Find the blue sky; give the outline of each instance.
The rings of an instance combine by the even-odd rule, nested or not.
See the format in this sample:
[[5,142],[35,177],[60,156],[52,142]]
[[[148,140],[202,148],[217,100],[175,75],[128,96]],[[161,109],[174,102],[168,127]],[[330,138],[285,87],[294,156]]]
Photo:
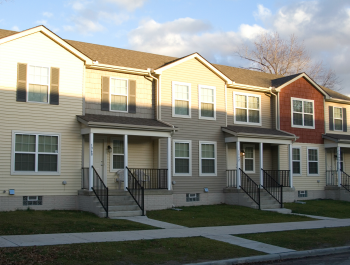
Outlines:
[[322,60],[325,66],[333,68],[343,81],[342,85],[344,94],[350,95],[350,0],[315,0],[311,1],[267,0],[262,1],[250,0],[71,0],[54,1],[31,0],[0,0],[0,29],[24,30],[42,24],[63,38],[155,53],[173,56],[183,56],[197,51],[211,62],[235,66],[247,66],[246,62],[238,59],[234,54],[239,45],[250,45],[260,33],[278,31],[282,37],[287,37],[294,33],[303,41],[315,61]]

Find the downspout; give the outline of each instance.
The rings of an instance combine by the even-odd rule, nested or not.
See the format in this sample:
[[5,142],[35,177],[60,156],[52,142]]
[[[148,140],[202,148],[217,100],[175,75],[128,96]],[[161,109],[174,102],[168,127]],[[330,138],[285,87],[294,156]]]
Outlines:
[[278,106],[279,102],[278,101],[278,97],[273,91],[274,88],[272,87],[270,87],[270,93],[275,96],[275,121],[276,129],[279,129],[279,125],[278,116],[279,118],[278,111]]

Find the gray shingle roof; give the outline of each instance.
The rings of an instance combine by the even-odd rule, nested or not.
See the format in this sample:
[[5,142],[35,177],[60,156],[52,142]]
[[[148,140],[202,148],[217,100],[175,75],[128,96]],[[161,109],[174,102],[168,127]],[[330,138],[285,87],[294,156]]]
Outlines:
[[106,123],[120,125],[129,125],[148,126],[157,127],[172,128],[172,127],[154,119],[136,118],[115,116],[105,115],[87,114],[85,115],[77,115],[77,117],[87,122],[91,122]]
[[330,97],[338,99],[350,101],[350,97],[344,95],[340,93],[323,86],[320,87],[330,96]]
[[325,139],[325,137],[334,139],[336,141],[340,140],[341,142],[341,140],[350,141],[350,135],[346,134],[332,134],[326,133],[328,134],[324,134],[323,136]]
[[290,81],[300,75],[302,74],[300,73],[292,75],[289,76],[286,76],[272,80],[271,82],[271,86],[275,88],[277,88]]
[[293,135],[274,129],[262,128],[260,127],[244,126],[230,125],[226,127],[223,127],[223,129],[226,129],[234,133],[235,134],[254,134],[267,135],[276,136],[293,137]]

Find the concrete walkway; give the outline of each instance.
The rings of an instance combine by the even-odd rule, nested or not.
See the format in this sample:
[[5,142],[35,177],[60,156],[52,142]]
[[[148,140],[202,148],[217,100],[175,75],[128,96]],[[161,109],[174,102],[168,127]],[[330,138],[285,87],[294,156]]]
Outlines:
[[151,230],[132,231],[110,232],[77,233],[55,234],[23,235],[0,236],[0,247],[36,246],[66,244],[104,242],[113,242],[137,240],[172,238],[181,238],[203,236],[203,237],[212,236],[220,236],[246,234],[252,233],[271,232],[296,230],[305,229],[312,229],[350,226],[350,219],[335,219],[333,220],[323,220],[299,222],[278,223],[229,226],[204,227],[192,228],[175,228]]
[[186,228],[186,227],[178,225],[160,221],[148,218],[147,216],[136,216],[132,217],[124,217],[110,218],[113,219],[123,219],[127,220],[144,224],[148,225],[165,229],[179,229]]

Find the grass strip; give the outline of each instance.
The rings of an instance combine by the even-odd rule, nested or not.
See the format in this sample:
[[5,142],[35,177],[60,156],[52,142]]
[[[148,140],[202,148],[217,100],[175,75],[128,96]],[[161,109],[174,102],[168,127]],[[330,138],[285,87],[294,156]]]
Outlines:
[[173,264],[171,265],[193,262],[201,262],[206,261],[259,255],[263,255],[264,253],[214,240],[201,237],[194,237],[190,238],[178,238],[151,240],[130,241],[126,242],[100,243],[79,244],[54,246],[32,247],[6,248],[0,248],[0,264],[16,264],[20,265],[49,264],[95,264]]
[[303,201],[307,204],[289,203],[284,203],[284,207],[292,210],[293,213],[305,214],[319,216],[338,218],[350,218],[350,202],[334,200],[318,199],[320,200],[311,200]]
[[17,235],[40,234],[63,233],[90,232],[117,231],[140,230],[158,229],[158,228],[126,220],[100,218],[93,214],[88,212],[78,211],[62,211],[58,210],[44,211],[24,210],[26,211],[22,211],[0,212],[0,235]]
[[251,208],[241,206],[220,204],[220,205],[195,206],[185,207],[177,207],[183,210],[177,211],[171,209],[152,211],[147,211],[147,217],[161,221],[177,224],[188,227],[199,227],[218,226],[239,225],[250,224],[273,223],[287,222],[306,221],[315,220],[307,217],[282,214],[272,212],[256,210]]
[[295,250],[307,250],[324,248],[346,246],[350,246],[350,227],[340,227],[338,228],[330,228],[314,229],[298,230],[278,232],[271,232],[265,233],[251,234],[237,235],[240,237],[277,246]]

